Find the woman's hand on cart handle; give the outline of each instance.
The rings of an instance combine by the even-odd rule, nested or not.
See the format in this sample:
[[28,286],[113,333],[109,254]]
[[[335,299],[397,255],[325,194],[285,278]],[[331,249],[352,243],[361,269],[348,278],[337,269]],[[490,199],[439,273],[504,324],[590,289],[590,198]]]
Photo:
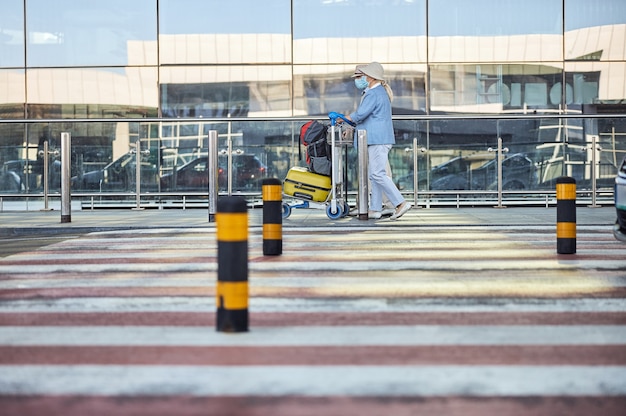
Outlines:
[[340,124],[342,120],[345,121],[352,126],[356,126],[356,124],[343,114],[335,112],[330,112],[328,115],[331,121],[331,125],[335,125],[338,121]]

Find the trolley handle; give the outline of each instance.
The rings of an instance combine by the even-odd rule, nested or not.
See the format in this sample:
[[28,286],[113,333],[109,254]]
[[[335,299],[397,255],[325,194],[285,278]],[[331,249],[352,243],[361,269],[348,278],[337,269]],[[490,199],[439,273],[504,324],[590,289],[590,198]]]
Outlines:
[[331,121],[332,126],[336,125],[337,119],[340,118],[351,126],[353,127],[357,126],[355,125],[357,124],[350,120],[343,114],[335,112],[330,112],[328,115]]

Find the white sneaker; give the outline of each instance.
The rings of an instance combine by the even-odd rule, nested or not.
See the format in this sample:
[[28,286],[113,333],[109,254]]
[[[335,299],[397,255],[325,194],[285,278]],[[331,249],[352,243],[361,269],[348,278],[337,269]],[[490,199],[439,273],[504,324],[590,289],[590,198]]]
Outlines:
[[394,214],[395,213],[395,209],[393,208],[384,207],[382,211],[381,210],[381,215],[384,216],[390,216]]
[[380,219],[382,215],[380,211],[370,211],[372,210],[368,211],[368,219]]
[[410,202],[406,201],[403,202],[403,203],[396,208],[395,212],[390,218],[391,220],[395,220],[399,218],[404,215],[407,211],[411,209],[412,206]]

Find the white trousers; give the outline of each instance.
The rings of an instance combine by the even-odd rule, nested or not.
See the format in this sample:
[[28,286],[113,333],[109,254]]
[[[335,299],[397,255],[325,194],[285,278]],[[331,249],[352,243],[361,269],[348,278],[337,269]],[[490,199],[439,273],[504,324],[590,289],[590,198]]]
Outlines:
[[395,185],[392,180],[387,174],[386,169],[388,162],[388,154],[392,146],[390,145],[368,145],[368,175],[371,186],[371,190],[369,204],[369,209],[373,211],[381,211],[383,202],[383,194],[385,194],[394,207],[400,205],[404,200],[400,192]]

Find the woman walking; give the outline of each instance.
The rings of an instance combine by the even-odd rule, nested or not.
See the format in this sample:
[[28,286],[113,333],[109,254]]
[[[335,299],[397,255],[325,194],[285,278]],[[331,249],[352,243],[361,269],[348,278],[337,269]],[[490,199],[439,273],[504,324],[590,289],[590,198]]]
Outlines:
[[411,208],[411,204],[405,200],[391,179],[387,174],[388,154],[395,142],[392,118],[391,102],[394,94],[384,78],[384,70],[381,64],[377,62],[372,62],[366,65],[358,65],[353,76],[356,87],[364,91],[362,99],[356,111],[345,117],[357,124],[357,128],[367,130],[368,156],[368,174],[372,188],[370,197],[368,217],[374,219],[381,219],[384,193],[395,208],[395,212],[391,216],[392,221],[398,219]]

